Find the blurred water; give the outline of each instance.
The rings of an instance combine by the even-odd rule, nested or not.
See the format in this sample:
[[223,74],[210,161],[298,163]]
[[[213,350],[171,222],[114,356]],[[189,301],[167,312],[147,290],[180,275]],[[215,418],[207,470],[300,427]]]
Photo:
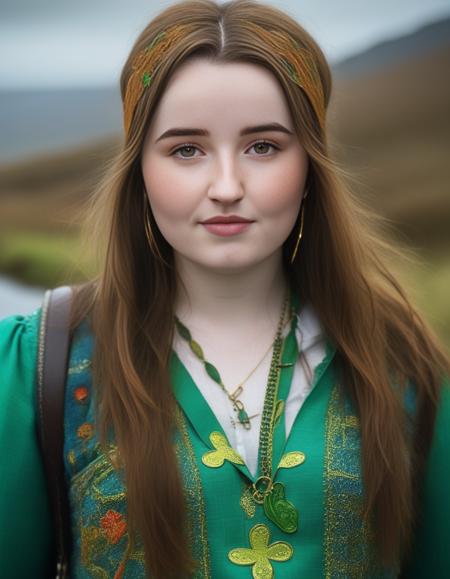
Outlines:
[[25,315],[31,313],[41,305],[45,293],[45,289],[30,287],[20,284],[6,277],[0,275],[0,319],[10,315],[20,314]]

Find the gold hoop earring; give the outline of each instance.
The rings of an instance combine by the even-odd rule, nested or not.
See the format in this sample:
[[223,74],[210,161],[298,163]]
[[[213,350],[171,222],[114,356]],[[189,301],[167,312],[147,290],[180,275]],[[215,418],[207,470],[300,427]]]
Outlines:
[[301,239],[303,234],[304,216],[304,201],[306,198],[309,192],[309,190],[307,190],[303,197],[301,204],[300,215],[300,227],[299,232],[294,250],[290,261],[291,265],[295,259]]

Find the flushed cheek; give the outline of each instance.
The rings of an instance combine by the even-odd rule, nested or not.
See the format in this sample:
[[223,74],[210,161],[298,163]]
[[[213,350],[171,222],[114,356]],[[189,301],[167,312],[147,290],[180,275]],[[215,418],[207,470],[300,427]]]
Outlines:
[[279,179],[271,183],[266,183],[258,190],[258,211],[262,217],[273,218],[277,219],[286,217],[289,221],[289,216],[293,216],[294,220],[298,212],[302,198],[304,185],[303,181],[299,182],[294,179],[290,179],[285,175],[283,179]]
[[259,207],[262,214],[269,215],[280,214],[292,209],[299,208],[305,185],[307,173],[308,165],[307,159],[299,160],[298,154],[294,156],[285,158],[285,162],[270,167],[270,171],[264,172],[260,172],[256,179],[252,184],[252,190],[259,192]]
[[181,180],[169,172],[151,172],[151,178],[147,178],[144,174],[144,181],[151,206],[155,214],[159,214],[165,218],[170,219],[185,218],[194,212],[195,208],[198,203],[198,195],[199,189],[195,187],[195,183],[189,182],[188,187],[185,180]]

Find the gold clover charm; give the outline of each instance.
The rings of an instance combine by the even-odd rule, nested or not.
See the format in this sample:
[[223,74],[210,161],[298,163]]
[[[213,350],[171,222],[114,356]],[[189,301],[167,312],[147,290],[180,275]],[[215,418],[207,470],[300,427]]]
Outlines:
[[202,462],[207,466],[213,468],[217,468],[223,465],[225,460],[229,461],[236,464],[245,464],[240,455],[233,449],[230,446],[224,435],[219,432],[215,431],[210,434],[209,439],[216,450],[212,450],[205,453],[202,457]]
[[293,554],[293,550],[292,546],[285,542],[276,542],[269,545],[270,536],[270,532],[267,526],[263,524],[259,524],[250,529],[249,538],[251,548],[239,548],[233,549],[229,552],[228,556],[231,562],[240,565],[253,565],[252,572],[254,579],[271,579],[273,576],[273,569],[270,560],[282,562],[289,560]]
[[284,454],[279,464],[279,468],[292,468],[301,464],[305,461],[305,453],[298,451],[292,451]]

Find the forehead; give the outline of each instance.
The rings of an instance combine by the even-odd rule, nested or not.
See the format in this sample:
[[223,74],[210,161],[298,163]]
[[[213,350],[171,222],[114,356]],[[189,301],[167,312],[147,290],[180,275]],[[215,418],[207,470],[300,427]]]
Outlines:
[[151,134],[159,133],[171,127],[187,125],[202,128],[208,128],[213,132],[215,126],[223,130],[226,126],[230,131],[238,127],[266,122],[278,122],[292,128],[292,121],[286,98],[280,84],[272,73],[260,65],[249,63],[215,63],[204,58],[196,58],[184,63],[175,71],[168,84],[154,113],[150,128]]

